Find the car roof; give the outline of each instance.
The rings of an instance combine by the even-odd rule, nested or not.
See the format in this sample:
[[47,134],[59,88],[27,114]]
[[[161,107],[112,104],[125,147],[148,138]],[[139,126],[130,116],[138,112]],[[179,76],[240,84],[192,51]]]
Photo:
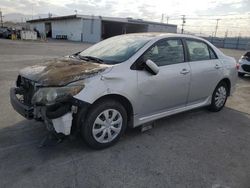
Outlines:
[[[150,32],[146,32],[148,33],[134,33],[123,35],[124,36],[137,36],[141,37],[145,36],[145,38],[150,38],[151,41],[156,41],[161,39],[170,38],[185,38],[199,40],[204,42],[209,45],[209,46],[213,48],[213,49],[216,53],[219,58],[225,56],[222,52],[211,43],[208,41],[200,37],[195,36],[191,35],[184,34],[170,33],[151,32]],[[122,36],[121,34],[120,36]]]
[[153,39],[167,38],[170,37],[185,38],[189,38],[201,40],[205,40],[203,39],[202,38],[191,35],[184,34],[170,33],[154,32],[148,32],[146,33],[135,33],[125,34],[127,35],[134,36],[138,36],[143,37],[143,36],[152,38]]

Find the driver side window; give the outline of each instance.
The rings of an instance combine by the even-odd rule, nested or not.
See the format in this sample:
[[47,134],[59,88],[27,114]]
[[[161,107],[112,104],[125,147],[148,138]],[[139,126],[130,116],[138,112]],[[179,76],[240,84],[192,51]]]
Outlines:
[[143,60],[144,62],[149,59],[156,63],[159,66],[171,65],[172,64],[180,63],[184,62],[184,52],[182,42],[180,39],[169,39],[167,40],[162,40],[158,42],[147,51],[143,56]]

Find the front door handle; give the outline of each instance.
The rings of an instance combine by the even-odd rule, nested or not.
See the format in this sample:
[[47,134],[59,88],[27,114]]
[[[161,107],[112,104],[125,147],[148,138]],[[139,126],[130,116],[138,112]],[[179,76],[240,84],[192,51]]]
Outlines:
[[179,72],[184,75],[188,74],[190,71],[184,68],[184,69],[181,70],[183,71]]
[[220,65],[216,64],[215,67],[215,69],[220,69],[222,67]]

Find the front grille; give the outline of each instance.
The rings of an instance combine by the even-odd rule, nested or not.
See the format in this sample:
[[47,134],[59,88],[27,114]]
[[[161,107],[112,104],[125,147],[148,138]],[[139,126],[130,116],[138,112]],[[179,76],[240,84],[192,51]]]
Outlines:
[[242,65],[242,69],[247,72],[250,72],[250,65]]
[[16,82],[17,87],[19,87],[23,96],[23,103],[27,105],[31,105],[31,100],[35,92],[35,88],[34,85],[35,83],[28,79],[21,76],[18,76],[17,83]]

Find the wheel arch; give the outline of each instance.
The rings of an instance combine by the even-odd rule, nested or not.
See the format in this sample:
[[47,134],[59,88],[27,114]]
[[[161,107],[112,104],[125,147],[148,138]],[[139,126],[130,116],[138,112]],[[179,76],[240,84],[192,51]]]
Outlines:
[[223,82],[226,83],[226,84],[228,88],[228,97],[230,95],[231,89],[231,82],[229,78],[224,78],[216,85],[218,85]]
[[129,127],[133,127],[133,113],[134,115],[133,107],[130,101],[125,97],[119,94],[108,94],[106,95],[105,95],[101,97],[94,101],[91,105],[93,105],[97,103],[99,103],[105,100],[109,100],[108,99],[114,100],[118,102],[123,105],[126,110],[128,118],[128,125]]

